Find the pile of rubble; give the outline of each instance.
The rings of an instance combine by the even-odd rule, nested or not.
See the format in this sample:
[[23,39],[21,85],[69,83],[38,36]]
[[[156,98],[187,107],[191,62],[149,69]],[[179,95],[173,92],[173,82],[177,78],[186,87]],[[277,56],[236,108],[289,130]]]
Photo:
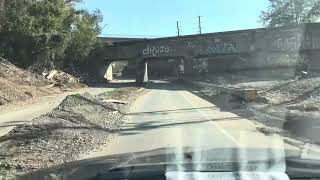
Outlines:
[[0,57],[0,105],[6,104],[12,102],[19,101],[23,101],[34,97],[38,97],[51,94],[55,94],[72,88],[78,88],[83,87],[83,84],[79,83],[79,79],[76,78],[69,74],[62,71],[55,70],[48,72],[44,72],[42,76],[20,68],[11,63],[7,60]]
[[20,68],[19,68],[8,61],[0,57],[0,105],[2,105],[14,101],[18,101],[25,100],[32,97],[39,96],[55,92],[54,88],[50,90],[49,89],[41,88],[50,84],[50,81],[49,81],[40,75],[35,74]]
[[[7,135],[0,138],[0,176],[7,177],[13,175],[25,174],[40,168],[48,167],[66,162],[74,161],[84,154],[96,149],[101,145],[109,141],[125,121],[124,115],[129,105],[109,102],[104,102],[105,97],[115,99],[119,98],[117,90],[107,97],[107,93],[101,96],[97,97],[86,94],[70,95],[54,110],[25,124],[18,126]],[[124,93],[131,97],[126,100],[130,103],[143,91],[136,89],[121,89],[122,98]]]
[[49,80],[53,80],[54,82],[59,84],[61,85],[68,84],[72,84],[79,83],[79,79],[65,72],[58,70],[53,70],[49,72],[45,71],[42,74],[45,78]]
[[299,80],[291,80],[271,87],[266,91],[259,94],[260,97],[265,99],[268,104],[275,105],[283,104],[288,103],[298,103],[298,102],[310,97],[312,95],[317,93],[317,92],[320,88],[320,77],[315,77],[317,78],[311,78]]

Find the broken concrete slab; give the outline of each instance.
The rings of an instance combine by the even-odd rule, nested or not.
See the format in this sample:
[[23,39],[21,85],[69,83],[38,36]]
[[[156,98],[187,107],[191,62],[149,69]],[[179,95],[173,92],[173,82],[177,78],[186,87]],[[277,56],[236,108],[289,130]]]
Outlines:
[[54,70],[50,71],[50,73],[46,76],[47,77],[45,78],[50,80],[54,78],[54,76],[59,72],[57,70]]

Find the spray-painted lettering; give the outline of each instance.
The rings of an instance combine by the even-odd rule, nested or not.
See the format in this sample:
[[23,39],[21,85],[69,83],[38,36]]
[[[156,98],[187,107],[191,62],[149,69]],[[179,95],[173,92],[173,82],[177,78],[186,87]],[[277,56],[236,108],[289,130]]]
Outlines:
[[235,44],[234,43],[222,42],[217,42],[209,46],[208,47],[206,51],[206,54],[221,54],[230,53],[234,53],[238,52],[238,51]]
[[302,45],[302,33],[300,32],[294,32],[286,31],[288,32],[277,33],[279,34],[275,37],[274,38],[272,45],[272,49],[275,50],[280,50],[295,51],[300,49]]
[[188,43],[187,41],[187,48],[193,49],[197,47],[196,46],[195,43],[189,41]]
[[154,46],[146,45],[148,46],[144,49],[143,50],[143,55],[147,55],[156,56],[160,54],[164,54],[172,52],[171,51],[170,47],[166,46]]

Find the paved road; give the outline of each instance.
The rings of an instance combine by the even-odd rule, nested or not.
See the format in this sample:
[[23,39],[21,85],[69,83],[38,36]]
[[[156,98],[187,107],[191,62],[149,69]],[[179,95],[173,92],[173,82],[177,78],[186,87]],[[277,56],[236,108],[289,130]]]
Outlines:
[[[249,148],[273,149],[275,153],[265,152],[268,154],[259,156],[262,158],[270,158],[270,156],[276,156],[281,160],[284,156],[284,143],[281,137],[274,135],[267,136],[257,131],[254,123],[235,114],[223,111],[213,104],[187,91],[183,90],[175,89],[168,85],[166,90],[165,85],[158,89],[153,89],[136,101],[131,109],[131,113],[128,115],[129,120],[115,138],[109,143],[102,147],[101,151],[95,152],[85,156],[84,159],[116,154],[141,152],[159,148],[165,148],[172,147],[177,149],[178,151],[187,146],[197,149],[237,148],[240,150],[245,150]],[[248,158],[247,155],[242,158]]]
[[77,91],[68,92],[60,94],[48,96],[37,99],[36,101],[31,104],[19,105],[15,107],[10,107],[11,109],[4,112],[0,112],[0,136],[2,136],[6,134],[11,131],[14,127],[20,124],[24,123],[42,115],[51,111],[55,108],[63,101],[65,97],[72,94],[83,93],[89,93],[93,95],[97,95],[105,92],[113,90],[112,88],[99,87],[93,88],[95,87],[87,87],[89,88],[84,88],[76,90]]

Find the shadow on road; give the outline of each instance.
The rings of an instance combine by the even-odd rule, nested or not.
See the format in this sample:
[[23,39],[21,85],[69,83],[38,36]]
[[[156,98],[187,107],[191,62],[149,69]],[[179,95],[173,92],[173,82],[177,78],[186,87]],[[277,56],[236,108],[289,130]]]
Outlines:
[[183,113],[187,111],[199,110],[210,109],[220,109],[214,106],[209,106],[211,107],[204,107],[196,108],[192,108],[176,109],[165,110],[157,111],[153,111],[143,112],[127,113],[124,115],[139,115],[150,114],[161,113],[159,114],[163,113],[167,113],[166,114],[171,112],[178,113],[180,112]]
[[162,122],[156,121],[151,121],[143,123],[128,123],[119,131],[119,135],[125,136],[130,135],[134,135],[142,133],[145,131],[156,129],[165,128],[171,128],[179,126],[193,125],[196,124],[205,123],[213,121],[227,121],[238,120],[242,118],[240,117],[232,117],[228,118],[223,118],[203,119],[205,118],[199,119],[187,119],[182,122],[176,122],[175,123],[176,119],[164,119],[160,121]]
[[109,83],[108,84],[107,82],[106,87],[111,88],[124,88],[133,87],[137,87],[136,83],[134,82],[111,82]]
[[142,87],[146,89],[155,89],[168,90],[175,91],[180,90],[184,90],[187,88],[191,88],[189,87],[185,87],[185,85],[176,81],[175,79],[170,79],[156,80],[158,79],[151,80],[143,85],[137,85],[135,81],[136,80],[128,79],[119,79],[121,80],[116,80],[111,82],[97,83],[88,83],[87,85],[90,87],[97,87],[101,88],[105,87],[106,88],[119,88],[138,87]]
[[160,81],[154,80],[156,81],[150,81],[150,82],[145,84],[144,87],[146,89],[156,89],[174,91],[178,91],[190,89],[192,87],[188,87],[187,85],[181,83],[174,80]]
[[228,94],[220,94],[216,96],[214,95],[211,96],[202,91],[200,90],[202,89],[199,89],[195,91],[193,90],[189,90],[191,93],[215,105],[222,111],[230,112],[235,114],[241,117],[246,118],[250,118],[254,116],[255,115],[251,112],[247,110],[247,106],[245,102],[242,99],[232,95]]

